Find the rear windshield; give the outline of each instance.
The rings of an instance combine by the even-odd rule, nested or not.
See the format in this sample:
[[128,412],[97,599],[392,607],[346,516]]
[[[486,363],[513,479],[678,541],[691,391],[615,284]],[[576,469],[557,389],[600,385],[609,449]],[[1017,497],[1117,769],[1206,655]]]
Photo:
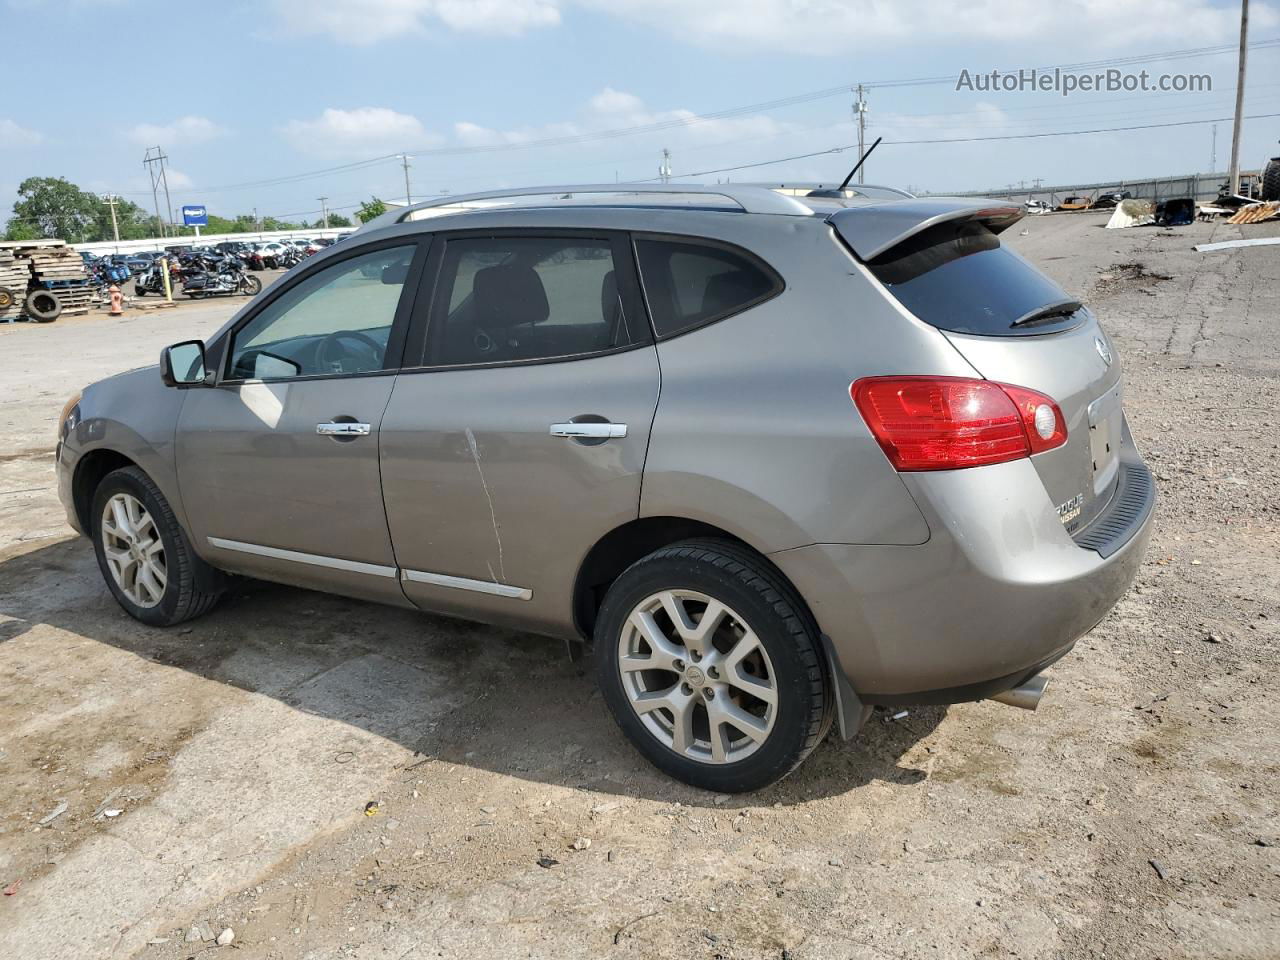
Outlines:
[[952,332],[992,336],[1038,335],[1068,329],[1084,321],[1083,308],[1047,277],[1000,244],[999,238],[980,222],[971,220],[945,222],[914,236],[867,263],[872,272],[912,314],[935,327]]

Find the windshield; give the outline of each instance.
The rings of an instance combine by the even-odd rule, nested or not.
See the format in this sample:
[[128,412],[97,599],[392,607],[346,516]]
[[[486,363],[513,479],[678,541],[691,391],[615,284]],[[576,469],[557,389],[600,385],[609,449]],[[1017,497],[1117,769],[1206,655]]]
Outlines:
[[[1050,279],[1000,243],[999,238],[978,220],[947,221],[913,236],[867,263],[870,269],[896,299],[916,317],[945,331],[991,336],[1037,335],[1069,329],[1084,321],[1085,311]],[[1074,305],[1070,311],[1041,309],[1069,303]]]

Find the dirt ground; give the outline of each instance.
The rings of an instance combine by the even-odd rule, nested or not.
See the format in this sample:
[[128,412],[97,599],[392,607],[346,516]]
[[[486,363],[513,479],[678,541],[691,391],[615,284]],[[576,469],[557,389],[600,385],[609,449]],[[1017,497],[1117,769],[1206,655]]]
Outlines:
[[[883,712],[851,743],[828,740],[793,777],[760,794],[734,798],[700,793],[658,775],[623,740],[594,689],[589,664],[569,663],[559,642],[270,585],[242,585],[209,616],[174,631],[149,630],[127,618],[103,588],[89,545],[65,528],[50,469],[54,426],[64,399],[87,380],[153,361],[162,344],[213,332],[236,304],[221,301],[154,313],[0,327],[0,887],[0,956],[13,958],[212,957],[413,960],[432,957],[679,958],[1280,958],[1280,461],[1280,247],[1197,254],[1193,242],[1278,234],[1276,225],[1104,231],[1102,214],[1032,217],[1009,231],[1012,244],[1094,307],[1122,349],[1132,430],[1159,478],[1158,527],[1135,589],[1060,665],[1037,714],[988,702],[917,710],[895,723]],[[212,941],[230,927],[231,947]]]

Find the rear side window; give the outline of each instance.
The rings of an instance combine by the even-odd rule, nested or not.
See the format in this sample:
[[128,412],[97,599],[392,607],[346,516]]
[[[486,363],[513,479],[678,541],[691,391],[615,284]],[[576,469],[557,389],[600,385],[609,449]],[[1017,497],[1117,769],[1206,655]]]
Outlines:
[[953,332],[991,336],[1039,335],[1073,327],[1084,320],[1083,308],[1050,279],[1000,244],[999,238],[980,222],[971,220],[944,222],[912,237],[868,262],[869,269],[914,316],[938,328]]
[[612,240],[581,237],[520,237],[451,238],[446,245],[437,294],[439,299],[428,359],[429,365],[446,365],[532,361],[594,354],[621,348],[649,339],[646,331],[628,315],[620,292]]
[[781,279],[763,264],[742,254],[716,246],[695,243],[638,238],[635,243],[643,285],[657,336],[668,337],[744,310],[777,294],[783,287]]

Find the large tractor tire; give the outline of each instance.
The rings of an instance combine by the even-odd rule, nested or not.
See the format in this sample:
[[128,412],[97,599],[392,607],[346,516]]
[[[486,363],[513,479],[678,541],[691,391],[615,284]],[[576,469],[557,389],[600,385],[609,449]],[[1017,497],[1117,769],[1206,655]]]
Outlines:
[[1267,201],[1275,201],[1280,200],[1280,157],[1275,157],[1270,160],[1265,169],[1262,187],[1262,200]]

